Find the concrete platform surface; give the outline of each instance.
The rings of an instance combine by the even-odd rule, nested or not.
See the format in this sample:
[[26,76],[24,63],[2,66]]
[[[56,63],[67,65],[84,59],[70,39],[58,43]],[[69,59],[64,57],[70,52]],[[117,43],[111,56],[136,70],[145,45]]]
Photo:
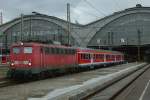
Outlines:
[[[101,84],[105,81],[107,81],[106,77],[111,77],[113,80],[112,74],[115,73],[123,73],[120,71],[127,71],[131,68],[132,69],[137,68],[134,66],[141,65],[141,63],[130,63],[128,64],[118,65],[114,67],[111,67],[103,68],[91,71],[85,72],[69,75],[53,78],[27,83],[22,84],[18,85],[1,88],[0,89],[0,100],[35,100],[37,99],[42,100],[46,99],[46,100],[50,97],[54,97],[62,95],[64,96],[64,93],[71,93],[72,96],[76,94],[76,92],[78,93],[82,92],[84,90],[83,85],[86,86],[88,86],[94,83],[95,85],[90,86],[91,89],[96,86],[97,84],[101,83]],[[76,90],[80,90],[78,91],[77,91],[74,93],[69,92]],[[97,81],[101,81],[103,79],[102,83]],[[62,99],[63,98],[59,99],[62,100]],[[88,92],[90,89],[89,90],[87,90]],[[86,91],[86,87],[85,89]]]
[[141,64],[139,64],[122,70],[118,71],[114,73],[103,76],[101,76],[94,78],[90,79],[86,81],[81,84],[79,84],[63,88],[59,89],[57,89],[49,93],[45,96],[41,98],[30,98],[27,100],[71,100],[69,99],[74,100],[78,100],[93,92],[94,92],[99,89],[102,88],[108,84],[106,83],[108,83],[113,80],[114,81],[119,77],[123,76],[130,73],[131,72],[136,70],[140,68],[144,65],[146,64],[143,63]]

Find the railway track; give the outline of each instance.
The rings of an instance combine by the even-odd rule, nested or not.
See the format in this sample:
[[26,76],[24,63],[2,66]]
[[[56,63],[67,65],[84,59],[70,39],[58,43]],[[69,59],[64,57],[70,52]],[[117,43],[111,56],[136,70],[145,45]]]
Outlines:
[[[64,74],[60,73],[54,73],[54,74],[47,77],[39,77],[37,78],[38,77],[34,78],[26,79],[28,78],[23,79],[19,80],[21,79],[12,79],[4,78],[0,78],[0,88],[10,86],[21,84],[26,83],[37,81],[38,81],[50,78],[54,78],[63,76],[73,74],[77,74],[82,72],[86,72],[94,70],[97,70],[97,68],[94,68],[90,70],[89,69],[87,70],[88,69],[84,70],[86,69],[77,72],[69,73],[62,73]],[[113,68],[115,66],[109,66],[109,68]],[[107,67],[103,67],[101,69],[105,68]]]
[[114,99],[124,91],[122,90],[124,90],[129,86],[137,79],[141,76],[149,69],[150,69],[150,64],[148,65],[147,65],[144,67],[139,69],[132,73],[131,73],[128,75],[112,83],[107,86],[102,88],[102,89],[99,90],[94,92],[95,93],[92,93],[89,95],[81,99],[84,100],[116,100]]
[[12,80],[6,79],[7,78],[3,78],[1,79],[0,80],[0,88],[9,86],[17,84]]
[[11,79],[13,80],[9,79],[2,79],[4,80],[0,80],[0,88],[11,86],[17,85],[21,84],[28,83],[36,81],[40,81],[38,80],[15,80]]
[[38,80],[25,80],[11,79],[4,78],[0,79],[0,88],[6,87],[10,86],[17,85],[21,84],[26,83],[37,81]]

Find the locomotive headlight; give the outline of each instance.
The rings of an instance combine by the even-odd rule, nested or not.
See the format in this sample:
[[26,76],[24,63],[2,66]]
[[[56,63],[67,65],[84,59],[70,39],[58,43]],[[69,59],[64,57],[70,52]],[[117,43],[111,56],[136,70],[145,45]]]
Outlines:
[[29,61],[28,65],[31,66],[31,63]]
[[20,44],[23,45],[22,41]]
[[14,63],[11,63],[11,66],[14,66]]

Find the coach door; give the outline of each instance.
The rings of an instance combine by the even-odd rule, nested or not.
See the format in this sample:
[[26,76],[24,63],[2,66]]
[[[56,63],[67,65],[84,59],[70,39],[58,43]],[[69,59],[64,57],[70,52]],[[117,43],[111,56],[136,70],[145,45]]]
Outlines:
[[43,67],[44,67],[44,48],[41,47],[40,50],[40,66]]
[[93,62],[94,58],[92,53],[90,54],[91,64],[93,64]]

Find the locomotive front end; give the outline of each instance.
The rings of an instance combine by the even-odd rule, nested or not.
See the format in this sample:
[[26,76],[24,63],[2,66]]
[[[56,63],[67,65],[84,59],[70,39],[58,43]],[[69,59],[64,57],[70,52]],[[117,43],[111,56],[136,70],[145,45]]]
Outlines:
[[22,42],[21,44],[17,44],[12,46],[10,50],[10,68],[8,74],[9,78],[10,77],[16,76],[14,77],[19,76],[21,75],[19,74],[25,74],[30,73],[30,71],[32,68],[32,61],[33,55],[32,57],[33,49],[32,45],[24,45]]

